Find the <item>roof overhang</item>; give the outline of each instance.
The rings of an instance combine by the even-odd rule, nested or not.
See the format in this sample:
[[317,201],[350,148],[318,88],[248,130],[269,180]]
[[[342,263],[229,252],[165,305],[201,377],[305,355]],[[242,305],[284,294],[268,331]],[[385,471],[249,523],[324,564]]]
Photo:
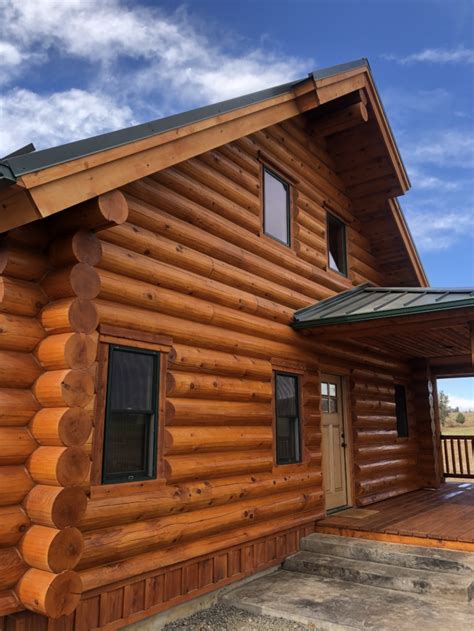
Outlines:
[[474,374],[474,288],[463,289],[387,288],[373,287],[366,284],[296,312],[292,326],[303,333],[324,340],[346,340],[385,349],[397,356],[428,359],[440,374]]
[[400,191],[405,192],[409,187],[409,181],[377,91],[367,60],[363,59],[313,73],[304,79],[235,99],[150,123],[53,148],[11,158],[3,163],[14,176],[18,190],[26,192],[28,201],[34,204],[30,214],[19,218],[10,196],[0,192],[0,202],[3,208],[0,217],[0,231],[5,231],[41,217],[45,217],[163,169],[234,140],[302,113],[359,90],[365,91],[383,140]]

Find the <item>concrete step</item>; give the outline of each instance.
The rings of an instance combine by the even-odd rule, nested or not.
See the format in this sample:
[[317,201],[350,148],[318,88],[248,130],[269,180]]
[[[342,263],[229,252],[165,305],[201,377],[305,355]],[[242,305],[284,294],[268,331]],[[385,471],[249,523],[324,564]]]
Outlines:
[[427,547],[396,544],[356,538],[314,533],[302,539],[300,543],[300,549],[304,551],[363,561],[393,565],[400,567],[470,576],[474,577],[474,554],[458,551]]
[[305,551],[301,551],[290,557],[283,563],[283,569],[289,571],[310,574],[323,578],[349,582],[386,589],[413,594],[421,594],[433,597],[459,602],[469,602],[472,598],[474,589],[473,576],[416,569],[369,561],[335,556]]

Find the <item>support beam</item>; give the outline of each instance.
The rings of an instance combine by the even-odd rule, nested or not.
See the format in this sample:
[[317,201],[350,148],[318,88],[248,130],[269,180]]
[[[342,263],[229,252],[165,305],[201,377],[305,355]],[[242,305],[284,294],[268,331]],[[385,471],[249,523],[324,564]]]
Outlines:
[[343,109],[329,114],[315,123],[314,130],[315,134],[322,137],[329,136],[338,133],[367,122],[369,117],[367,108],[362,102],[358,102]]

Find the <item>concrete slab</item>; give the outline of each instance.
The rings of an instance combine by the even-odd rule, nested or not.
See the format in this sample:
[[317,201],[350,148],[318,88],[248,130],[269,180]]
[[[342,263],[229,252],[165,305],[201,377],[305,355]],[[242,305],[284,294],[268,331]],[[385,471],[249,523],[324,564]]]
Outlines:
[[323,631],[353,631],[357,630],[396,631],[472,631],[474,627],[474,605],[470,603],[452,603],[375,587],[370,587],[342,581],[328,580],[295,572],[281,570],[270,575],[250,582],[244,586],[230,591],[221,598],[223,602],[251,613],[282,617],[293,622],[298,622]]

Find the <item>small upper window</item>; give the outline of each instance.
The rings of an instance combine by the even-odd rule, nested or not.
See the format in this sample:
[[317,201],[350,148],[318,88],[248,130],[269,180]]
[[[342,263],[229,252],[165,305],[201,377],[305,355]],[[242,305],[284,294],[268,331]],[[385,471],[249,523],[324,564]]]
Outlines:
[[330,269],[334,270],[347,277],[346,235],[345,232],[345,224],[340,220],[329,213],[327,215],[327,233],[328,255],[328,260]]
[[298,387],[298,376],[284,373],[275,373],[276,407],[276,446],[277,464],[284,464],[297,463],[301,461],[300,448],[300,431]]
[[408,419],[406,397],[406,389],[404,385],[396,384],[395,387],[396,419],[397,417],[397,431],[398,437],[408,437],[409,435]]
[[109,361],[104,436],[103,471],[102,483],[123,482],[156,478],[156,455],[158,392],[160,352],[121,346],[111,345],[109,349]]
[[264,194],[263,229],[265,234],[268,235],[289,246],[291,242],[290,231],[290,185],[265,167],[263,170],[264,180],[263,184]]

